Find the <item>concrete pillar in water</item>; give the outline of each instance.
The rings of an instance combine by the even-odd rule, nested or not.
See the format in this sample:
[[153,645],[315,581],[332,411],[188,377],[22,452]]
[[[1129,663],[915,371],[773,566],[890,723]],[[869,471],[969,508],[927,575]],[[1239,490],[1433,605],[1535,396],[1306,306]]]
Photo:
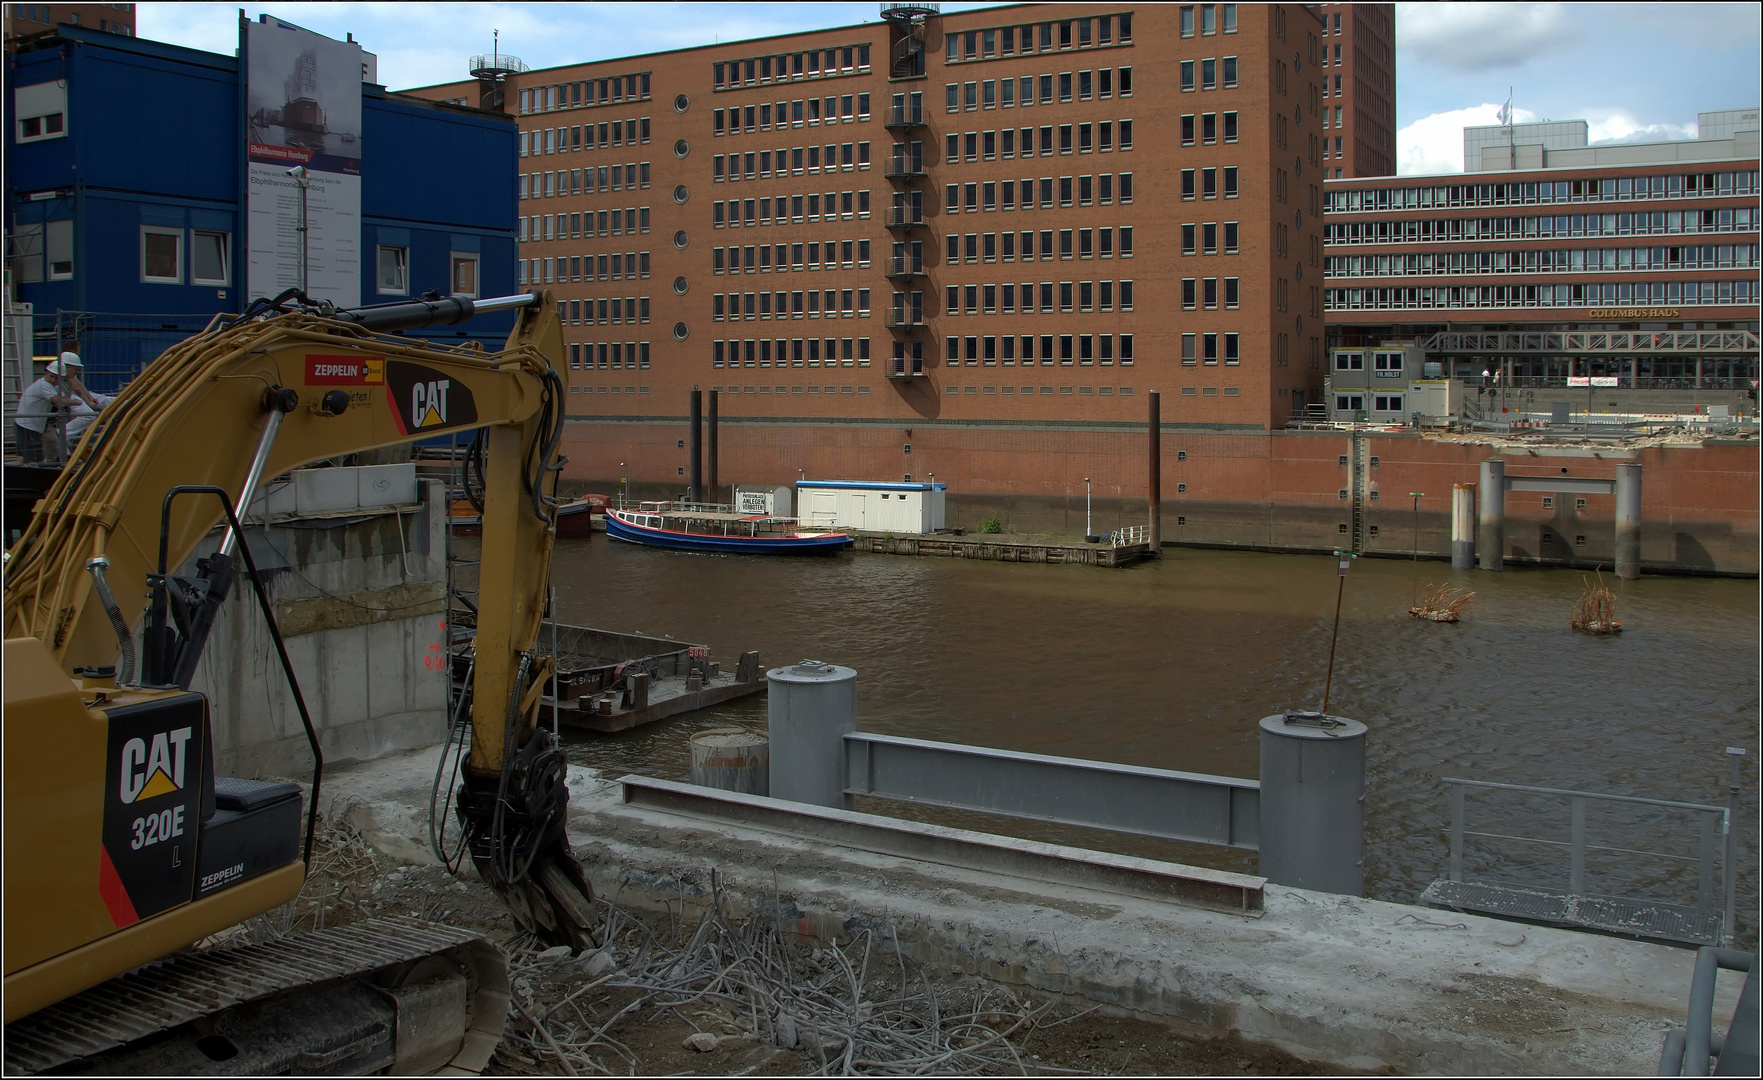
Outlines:
[[702,483],[701,420],[701,392],[695,385],[690,394],[689,422],[690,430],[688,443],[690,455],[688,501],[699,501],[704,499]]
[[1503,458],[1490,458],[1482,461],[1478,491],[1479,503],[1479,528],[1476,540],[1476,547],[1481,570],[1503,570],[1505,479]]
[[856,671],[850,668],[806,660],[792,666],[775,668],[767,673],[770,747],[770,794],[775,798],[835,808],[847,807],[844,736],[856,728]]
[[1148,476],[1148,536],[1149,550],[1152,555],[1159,554],[1161,549],[1161,457],[1160,424],[1160,392],[1150,391],[1149,398],[1148,433],[1149,439]]
[[719,494],[718,441],[719,389],[713,388],[708,394],[707,437],[707,500],[713,502],[717,500]]
[[1276,713],[1260,720],[1259,871],[1273,883],[1346,895],[1363,895],[1364,764],[1366,725],[1354,720],[1312,713]]
[[1615,573],[1618,578],[1632,580],[1640,576],[1641,514],[1641,492],[1642,470],[1638,463],[1620,463],[1616,465],[1615,488]]
[[769,741],[765,735],[736,729],[711,729],[692,736],[690,740],[691,751],[690,782],[696,785],[763,796],[769,794]]
[[1465,570],[1474,569],[1476,553],[1476,500],[1477,484],[1453,484],[1451,527],[1451,561],[1453,569]]

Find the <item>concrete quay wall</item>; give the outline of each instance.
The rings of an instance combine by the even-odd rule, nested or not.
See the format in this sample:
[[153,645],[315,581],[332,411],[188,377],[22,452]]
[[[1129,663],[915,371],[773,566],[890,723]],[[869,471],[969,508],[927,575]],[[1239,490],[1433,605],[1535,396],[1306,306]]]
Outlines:
[[[723,418],[719,428],[719,478],[724,499],[730,484],[789,485],[799,478],[935,480],[950,485],[947,523],[970,530],[995,513],[1012,532],[1082,535],[1085,531],[1085,481],[1088,477],[1096,533],[1146,521],[1147,436],[1142,428],[775,423]],[[1650,572],[1758,574],[1760,448],[1753,439],[1633,448],[1553,447],[1399,433],[1363,433],[1366,555],[1408,555],[1418,547],[1424,557],[1449,558],[1451,485],[1478,482],[1480,461],[1499,455],[1508,461],[1508,475],[1610,479],[1619,460],[1643,465],[1641,563]],[[1346,546],[1351,538],[1354,436],[1340,431],[1208,431],[1166,426],[1162,436],[1162,536],[1166,543],[1272,550],[1324,551]],[[690,438],[685,419],[653,418],[639,422],[572,421],[566,429],[567,479],[580,486],[613,493],[624,476],[634,497],[678,497],[689,477]],[[1539,493],[1511,493],[1507,499],[1507,559],[1520,563],[1609,568],[1614,560],[1614,495],[1556,495],[1546,508]],[[1425,492],[1415,514],[1411,491]]]
[[[445,501],[440,483],[420,484],[421,509],[350,517],[310,518],[247,528],[247,542],[268,583],[270,599],[328,764],[367,760],[389,752],[429,745],[445,734],[448,690],[442,622],[445,600]],[[304,729],[249,583],[241,578],[223,607],[191,687],[208,695],[217,772],[235,777],[311,776],[312,758]],[[218,543],[218,533],[204,546],[203,555]]]
[[[669,910],[689,921],[710,902],[713,870],[734,913],[787,921],[803,940],[850,940],[870,930],[883,956],[896,944],[935,977],[979,976],[1043,996],[1065,996],[1164,1021],[1191,1034],[1238,1037],[1339,1066],[1422,1074],[1617,1075],[1651,1073],[1666,1027],[1683,1023],[1694,951],[1270,885],[1262,917],[1252,918],[910,859],[623,804],[617,782],[572,766],[570,836],[598,891],[624,905]],[[412,862],[428,862],[426,811],[438,747],[340,770],[327,777],[323,810],[349,818],[381,852]],[[1715,1012],[1729,1016],[1736,1001],[1736,985],[1724,984]]]

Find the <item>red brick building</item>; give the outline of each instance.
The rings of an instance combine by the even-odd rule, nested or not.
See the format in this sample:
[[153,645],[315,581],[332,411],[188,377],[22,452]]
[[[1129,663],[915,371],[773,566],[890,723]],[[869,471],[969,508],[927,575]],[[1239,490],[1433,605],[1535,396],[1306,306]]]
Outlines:
[[99,3],[6,3],[4,13],[4,35],[7,52],[12,52],[12,39],[51,31],[59,24],[75,25],[97,30],[131,36],[135,34],[135,5]]
[[[1256,432],[1280,427],[1322,388],[1322,181],[1325,50],[1323,20],[1309,5],[1027,5],[939,15],[909,4],[883,22],[536,71],[515,71],[502,88],[524,131],[522,279],[563,299],[570,347],[572,475],[608,478],[657,424],[672,448],[691,388],[718,389],[724,427],[754,426],[804,449],[790,457],[811,474],[863,476],[933,470],[959,487],[981,477],[895,452],[848,462],[831,449],[862,431],[887,429],[885,445],[926,444],[926,429],[1013,429],[1057,454],[1073,430],[1143,430],[1147,392],[1160,391],[1166,425]],[[674,477],[683,453],[632,464],[633,477]],[[469,81],[412,92],[475,104],[480,87]],[[758,482],[776,478],[725,454],[723,476]]]
[[1387,176],[1396,174],[1396,106],[1395,5],[1334,3],[1317,6],[1324,22],[1323,89],[1323,127],[1325,176],[1329,178]]

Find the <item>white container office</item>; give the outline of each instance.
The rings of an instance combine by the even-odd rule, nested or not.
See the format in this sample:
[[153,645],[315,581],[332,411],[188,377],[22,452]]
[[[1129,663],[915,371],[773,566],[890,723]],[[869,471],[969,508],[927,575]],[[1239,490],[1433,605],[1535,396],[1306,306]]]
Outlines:
[[803,525],[812,528],[834,528],[896,533],[927,534],[944,528],[945,496],[947,485],[938,483],[804,480],[796,484],[798,516]]

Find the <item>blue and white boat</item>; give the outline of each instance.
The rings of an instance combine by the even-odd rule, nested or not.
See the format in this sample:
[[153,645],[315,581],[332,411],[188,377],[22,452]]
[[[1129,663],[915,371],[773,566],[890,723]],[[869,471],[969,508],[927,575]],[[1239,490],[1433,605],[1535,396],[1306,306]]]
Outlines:
[[802,554],[835,552],[852,546],[852,537],[840,532],[802,531],[796,518],[764,514],[753,515],[736,513],[726,505],[660,502],[642,502],[636,509],[608,508],[604,520],[606,535],[611,539],[670,549],[705,552],[761,554]]

